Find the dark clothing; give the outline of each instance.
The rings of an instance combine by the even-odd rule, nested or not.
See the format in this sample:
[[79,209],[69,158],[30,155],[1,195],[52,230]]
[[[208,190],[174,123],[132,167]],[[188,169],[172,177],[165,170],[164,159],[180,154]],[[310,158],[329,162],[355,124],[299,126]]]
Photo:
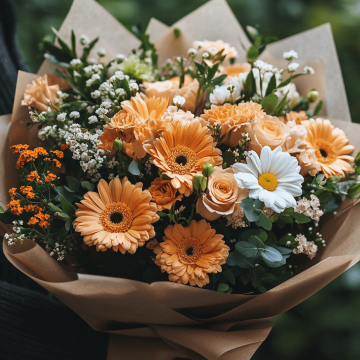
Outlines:
[[[5,360],[11,360],[15,359],[24,360],[77,360],[81,359],[92,360],[102,360],[106,358],[108,335],[94,331],[75,313],[50,295],[43,289],[20,272],[7,261],[1,249],[0,254],[0,359]],[[15,42],[15,11],[11,0],[0,0],[0,115],[11,113],[13,104],[18,69],[23,71],[24,67]]]

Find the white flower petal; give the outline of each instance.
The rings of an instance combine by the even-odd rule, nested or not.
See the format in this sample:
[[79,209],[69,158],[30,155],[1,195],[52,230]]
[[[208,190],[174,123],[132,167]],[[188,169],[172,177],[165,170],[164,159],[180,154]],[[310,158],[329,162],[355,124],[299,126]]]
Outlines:
[[254,175],[256,178],[257,176],[256,170],[255,173],[247,164],[241,163],[236,163],[231,166],[234,171],[235,175],[237,173],[248,173]]
[[274,192],[276,195],[283,198],[286,204],[286,206],[284,207],[288,208],[296,206],[296,201],[294,197],[289,193],[280,189],[277,188]]
[[268,173],[271,165],[272,159],[272,155],[271,148],[268,146],[266,146],[262,148],[260,158],[262,169],[262,173]]
[[264,189],[259,185],[259,187],[255,189],[250,190],[249,195],[250,198],[254,199],[258,199],[261,191]]
[[251,189],[255,189],[259,187],[258,180],[254,175],[247,173],[236,173],[238,174],[234,174],[234,177],[237,182],[238,186],[241,188]]
[[260,159],[256,152],[255,151],[251,151],[250,150],[249,155],[246,159],[248,166],[251,168],[257,178],[262,172],[262,169]]
[[272,208],[275,202],[275,197],[274,193],[269,191],[265,189],[264,189],[260,192],[259,196],[259,200],[263,202],[265,205],[266,206]]
[[278,183],[299,183],[301,184],[304,180],[303,176],[299,174],[293,173],[288,173],[278,178],[277,179]]
[[277,189],[287,192],[294,196],[300,196],[302,193],[301,187],[293,184],[285,183],[280,183],[279,185],[278,183]]

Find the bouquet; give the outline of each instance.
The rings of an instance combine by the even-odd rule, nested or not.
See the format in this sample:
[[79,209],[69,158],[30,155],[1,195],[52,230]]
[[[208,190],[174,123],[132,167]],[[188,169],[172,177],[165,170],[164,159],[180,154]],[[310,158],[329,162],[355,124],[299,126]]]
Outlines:
[[[337,60],[313,61],[301,61],[302,53],[297,51],[299,40],[279,42],[251,27],[247,28],[251,44],[237,23],[221,37],[214,38],[211,31],[202,38],[194,37],[188,23],[202,11],[204,19],[220,12],[231,25],[234,21],[225,1],[214,0],[169,29],[153,20],[139,42],[91,0],[76,0],[60,31],[53,30],[56,42],[44,39],[41,44],[45,62],[37,76],[20,73],[8,138],[7,173],[4,178],[10,199],[1,210],[0,221],[11,226],[4,236],[4,250],[10,261],[83,317],[95,330],[112,332],[108,356],[115,356],[119,347],[132,359],[156,345],[165,358],[184,355],[196,359],[249,359],[271,329],[269,319],[297,304],[330,281],[358,260],[359,245],[355,242],[357,201],[360,191],[360,155],[353,157],[357,125],[325,118],[333,116],[348,120],[348,112],[341,79],[330,88],[326,76]],[[120,29],[122,44],[130,52],[113,53],[117,46],[102,41],[102,34],[89,37],[98,30],[74,21],[84,4],[99,23],[106,17],[109,31]],[[236,31],[242,36],[243,44],[228,42]],[[132,346],[142,341],[149,346],[135,351]],[[334,92],[340,105],[333,107]],[[17,167],[19,176],[13,173],[10,166]]]

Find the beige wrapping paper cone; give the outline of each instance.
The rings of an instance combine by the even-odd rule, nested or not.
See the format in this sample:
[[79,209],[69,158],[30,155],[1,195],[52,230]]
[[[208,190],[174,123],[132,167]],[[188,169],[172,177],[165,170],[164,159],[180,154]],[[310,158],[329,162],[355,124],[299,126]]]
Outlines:
[[[360,225],[357,220],[360,215],[360,204],[353,202],[345,202],[336,218],[324,226],[323,233],[329,246],[312,261],[306,261],[303,265],[303,271],[284,283],[262,295],[247,295],[225,294],[169,282],[158,282],[151,284],[125,279],[67,272],[37,244],[28,240],[22,245],[8,246],[4,240],[3,249],[9,261],[20,270],[54,295],[78,314],[95,330],[109,333],[110,337],[107,360],[155,359],[164,360],[187,356],[192,359],[231,360],[249,360],[270,331],[272,326],[271,319],[301,302],[327,284],[359,260],[360,248]],[[159,55],[165,58],[180,54],[194,40],[216,40],[220,38],[236,47],[243,61],[245,54],[240,44],[250,45],[245,34],[224,0],[213,0],[169,28],[154,19],[147,29],[159,47]],[[119,52],[125,53],[139,45],[138,41],[93,0],[75,0],[69,14],[60,30],[61,35],[68,40],[72,28],[78,37],[84,34],[90,37],[100,36],[99,46],[106,49],[110,57]],[[326,111],[326,116],[349,120],[347,104],[333,43],[329,49],[325,49],[332,40],[329,28],[325,27],[310,34],[322,36],[323,46],[313,48],[313,57],[302,43],[309,35],[306,31],[295,40],[301,57],[301,51],[305,52],[304,62],[318,69],[317,79],[328,105]],[[17,181],[18,175],[8,146],[18,143],[38,144],[36,131],[24,128],[28,116],[26,107],[19,107],[24,89],[37,76],[19,72],[12,119],[8,116],[0,117],[0,171],[0,199],[2,206],[8,202],[8,188]],[[333,124],[343,129],[356,149],[360,149],[359,125],[332,119]],[[291,43],[284,40],[273,44],[266,55],[279,62],[283,51],[288,51]],[[174,47],[173,31],[175,27],[181,29],[181,35]],[[215,19],[222,21],[221,33],[213,25]],[[38,73],[42,74],[51,68],[45,63]],[[329,81],[330,72],[337,82]],[[323,57],[332,56],[332,61]],[[306,87],[309,83],[298,85]],[[99,27],[99,20],[103,25]]]

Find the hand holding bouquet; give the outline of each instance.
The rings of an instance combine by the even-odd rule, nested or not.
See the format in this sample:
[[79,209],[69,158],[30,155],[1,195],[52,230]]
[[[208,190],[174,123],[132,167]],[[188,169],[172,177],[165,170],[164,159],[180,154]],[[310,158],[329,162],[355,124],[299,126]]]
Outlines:
[[[216,331],[218,339],[232,332],[254,333],[249,342],[232,346],[249,359],[269,331],[267,320],[301,301],[350,266],[358,257],[341,258],[338,265],[324,261],[314,266],[318,252],[329,242],[332,252],[339,247],[338,234],[329,232],[329,223],[349,214],[345,198],[356,199],[360,191],[358,180],[360,157],[351,157],[354,149],[344,131],[334,125],[340,122],[321,119],[325,97],[314,88],[302,93],[296,86],[298,80],[305,81],[316,73],[312,67],[299,65],[300,54],[290,48],[275,62],[286,66],[278,68],[262,59],[271,58],[265,48],[276,39],[261,34],[254,28],[247,29],[253,41],[246,50],[246,62],[233,45],[224,41],[190,40],[175,27],[158,41],[170,36],[188,46],[185,52],[161,63],[160,51],[144,33],[139,48],[106,61],[106,50],[97,47],[98,41],[71,30],[70,44],[55,30],[57,44],[43,40],[44,58],[57,65],[53,70],[27,84],[20,104],[29,109],[28,125],[37,132],[38,140],[32,138],[30,143],[10,143],[20,174],[20,184],[9,189],[10,199],[0,216],[2,223],[13,224],[13,229],[5,234],[6,252],[16,259],[16,264],[76,311],[95,328],[102,331],[116,330],[116,334],[140,336],[158,336],[179,351],[195,358],[194,351],[208,358],[220,358],[215,352],[188,347],[184,328],[203,324],[207,330],[191,329],[199,341],[203,330],[208,336]],[[124,313],[113,313],[114,299],[131,311],[131,286],[136,293],[151,299],[148,313],[132,317]],[[86,310],[80,308],[74,296],[74,274],[87,300]],[[110,311],[95,309],[99,295]],[[164,314],[156,319],[148,314],[150,309]],[[173,335],[167,335],[163,325],[173,325]],[[301,296],[294,295],[311,282],[315,288],[310,286]],[[284,308],[275,305],[280,293]],[[54,282],[68,283],[70,287],[55,286]],[[289,281],[301,269],[311,267]],[[212,1],[214,7],[222,1]],[[354,254],[345,250],[339,254]]]

